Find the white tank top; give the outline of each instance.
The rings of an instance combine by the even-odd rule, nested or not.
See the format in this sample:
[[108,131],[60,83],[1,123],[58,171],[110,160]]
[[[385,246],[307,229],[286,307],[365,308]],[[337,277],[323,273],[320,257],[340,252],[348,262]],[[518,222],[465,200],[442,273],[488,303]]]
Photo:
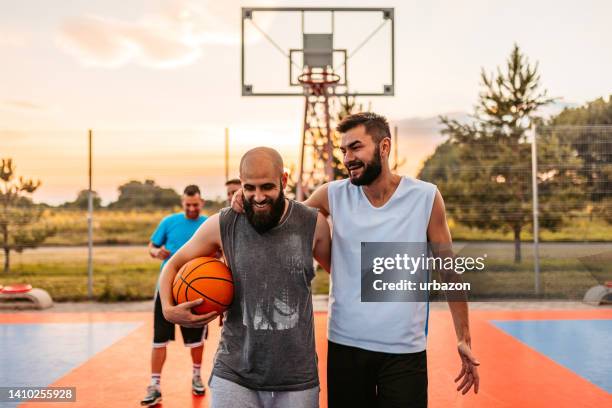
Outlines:
[[429,305],[424,302],[361,302],[361,242],[427,242],[427,229],[437,188],[433,184],[402,176],[400,183],[390,199],[382,207],[376,208],[368,200],[361,187],[354,185],[347,179],[329,183],[328,194],[330,212],[333,223],[331,287],[330,292],[328,330],[328,339],[333,342],[373,351],[392,353],[411,353],[423,351],[426,347],[426,335]]

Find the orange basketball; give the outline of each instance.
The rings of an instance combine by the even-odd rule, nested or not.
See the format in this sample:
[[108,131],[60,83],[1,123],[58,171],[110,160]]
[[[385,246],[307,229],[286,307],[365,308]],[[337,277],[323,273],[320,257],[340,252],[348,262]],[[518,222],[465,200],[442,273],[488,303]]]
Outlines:
[[233,299],[234,286],[231,272],[227,266],[219,260],[211,257],[201,257],[192,260],[183,265],[177,274],[174,281],[172,290],[174,299],[177,305],[178,304],[203,298],[204,302],[192,310],[196,314],[206,314],[214,311],[220,313],[226,310],[230,305]]

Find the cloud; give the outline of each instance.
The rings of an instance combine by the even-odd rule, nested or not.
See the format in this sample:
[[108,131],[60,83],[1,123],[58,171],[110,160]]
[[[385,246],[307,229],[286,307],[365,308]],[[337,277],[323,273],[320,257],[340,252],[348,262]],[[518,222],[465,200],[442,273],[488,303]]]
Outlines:
[[48,109],[44,106],[30,101],[24,100],[5,100],[0,105],[4,107],[16,109],[20,110],[35,111],[44,111]]
[[113,68],[132,63],[151,68],[170,68],[190,64],[202,56],[203,45],[235,45],[239,43],[239,36],[225,12],[212,2],[202,4],[180,1],[172,3],[160,12],[144,16],[136,21],[123,21],[95,16],[82,16],[65,20],[60,27],[57,38],[57,42],[59,47],[85,65]]

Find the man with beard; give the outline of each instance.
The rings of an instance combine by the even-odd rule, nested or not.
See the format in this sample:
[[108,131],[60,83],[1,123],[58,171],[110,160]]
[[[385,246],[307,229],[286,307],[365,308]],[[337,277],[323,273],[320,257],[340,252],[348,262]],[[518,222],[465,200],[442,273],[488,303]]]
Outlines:
[[[332,261],[332,291],[330,295],[328,333],[328,399],[330,408],[349,407],[427,407],[427,374],[426,345],[428,304],[424,302],[360,302],[361,287],[360,254],[360,242],[430,242],[440,248],[450,246],[451,238],[446,220],[443,199],[435,185],[392,173],[389,164],[391,136],[386,118],[372,113],[359,113],[345,118],[336,128],[342,136],[341,147],[345,166],[349,172],[349,179],[329,183],[319,188],[305,203],[331,215],[334,227]],[[477,369],[478,362],[471,352],[467,301],[449,301],[458,341],[458,350],[462,363],[462,369],[456,381],[463,379],[458,388],[465,395],[473,385],[478,392],[479,380]]]
[[[427,407],[427,373],[426,344],[428,314],[429,308],[427,302],[361,302],[361,242],[390,242],[433,243],[435,248],[449,248],[452,241],[446,220],[443,198],[435,185],[392,173],[389,164],[391,136],[387,120],[382,116],[372,113],[359,113],[346,117],[336,128],[342,137],[341,146],[344,162],[350,178],[323,184],[304,203],[333,218],[333,234],[331,288],[329,303],[327,379],[329,408],[360,407]],[[479,387],[478,362],[471,352],[467,301],[452,301],[448,300],[453,319],[462,367],[455,382],[462,381],[456,389],[465,394],[473,387],[476,393]],[[233,207],[239,212],[242,204],[238,193],[234,198]],[[441,252],[434,256],[445,257]]]
[[232,272],[235,287],[233,303],[227,311],[209,385],[212,393],[211,408],[250,407],[318,408],[319,385],[314,334],[314,320],[310,281],[314,278],[313,257],[328,271],[331,253],[329,227],[324,217],[314,209],[285,198],[283,191],[287,181],[280,155],[273,149],[261,147],[249,151],[241,158],[240,174],[245,213],[236,213],[229,207],[209,218],[196,233],[193,238],[172,257],[163,270],[160,287],[160,293],[164,314],[168,320],[183,325],[196,327],[207,323],[217,316],[213,313],[197,317],[189,311],[202,300],[173,305],[171,286],[178,269],[185,263],[194,258],[208,255],[222,248],[227,262]]
[[[195,185],[189,185],[184,190],[181,200],[183,211],[167,216],[162,220],[151,237],[148,248],[150,257],[162,260],[161,269],[173,254],[186,243],[207,218],[201,214],[204,203],[199,187]],[[161,374],[166,358],[167,344],[175,339],[175,325],[164,318],[159,297],[156,292],[154,303],[154,332],[151,359],[151,381],[145,396],[141,401],[141,405],[146,406],[157,405],[161,400]],[[201,380],[200,370],[205,338],[207,333],[206,328],[189,328],[180,326],[184,344],[190,351],[193,364],[192,389],[193,395],[205,395],[205,387]]]

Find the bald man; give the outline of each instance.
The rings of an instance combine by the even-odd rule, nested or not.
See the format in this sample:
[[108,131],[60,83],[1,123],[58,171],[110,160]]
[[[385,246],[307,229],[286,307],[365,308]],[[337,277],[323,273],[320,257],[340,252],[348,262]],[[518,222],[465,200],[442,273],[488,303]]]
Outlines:
[[209,384],[212,395],[211,408],[247,407],[266,408],[311,408],[319,406],[319,383],[315,345],[311,282],[314,276],[313,257],[328,271],[330,266],[331,242],[329,227],[324,217],[316,210],[286,198],[283,193],[287,180],[281,156],[273,149],[261,147],[249,151],[241,158],[240,175],[245,211],[240,214],[227,207],[209,218],[194,235],[165,265],[160,280],[160,294],[164,315],[168,321],[188,327],[202,326],[215,318],[216,314],[197,316],[191,313],[191,308],[201,303],[201,300],[174,305],[171,293],[171,286],[178,269],[185,263],[194,258],[208,255],[221,249],[232,272],[235,286],[234,300],[227,312]]

